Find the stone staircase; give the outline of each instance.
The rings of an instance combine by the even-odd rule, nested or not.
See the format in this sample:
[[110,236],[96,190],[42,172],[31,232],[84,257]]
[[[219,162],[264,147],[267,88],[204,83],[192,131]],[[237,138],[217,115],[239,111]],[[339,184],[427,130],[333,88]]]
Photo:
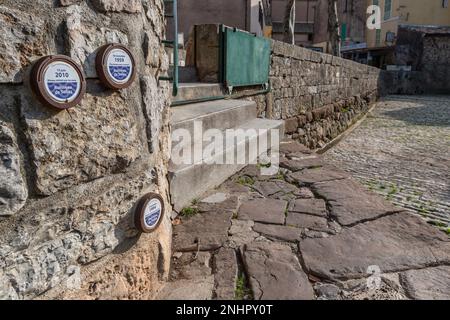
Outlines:
[[[203,133],[209,129],[218,129],[224,139],[223,146],[218,153],[205,157],[201,151],[201,158],[195,159],[189,164],[183,164],[171,162],[169,169],[170,192],[175,211],[179,211],[183,208],[190,205],[192,201],[207,191],[218,186],[232,175],[240,170],[253,160],[247,156],[246,163],[234,164],[209,164],[215,159],[225,159],[229,156],[235,156],[237,150],[248,150],[250,144],[256,142],[265,134],[262,130],[280,129],[280,139],[284,133],[284,121],[257,118],[257,108],[255,102],[246,100],[220,99],[223,95],[221,86],[217,84],[198,83],[180,84],[179,94],[174,101],[181,102],[206,99],[216,96],[216,100],[186,104],[173,107],[171,122],[173,134],[179,129],[184,129],[193,137],[191,143],[191,150],[201,144],[202,135],[194,135],[194,123],[197,123],[197,132],[200,124]],[[227,146],[225,139],[225,133],[226,129],[241,129],[245,131],[249,129],[255,129],[256,133],[243,138],[237,138],[232,145]],[[175,155],[175,149],[180,147],[179,142],[172,141],[172,151]],[[204,148],[212,142],[207,141],[202,143]],[[257,150],[260,154],[268,150]],[[269,134],[268,144],[270,147],[270,136]]]

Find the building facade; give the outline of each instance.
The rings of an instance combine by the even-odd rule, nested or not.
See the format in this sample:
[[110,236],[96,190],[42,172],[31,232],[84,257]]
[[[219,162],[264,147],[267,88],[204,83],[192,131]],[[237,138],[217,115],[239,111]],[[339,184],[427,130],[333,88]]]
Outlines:
[[381,10],[381,29],[367,30],[366,35],[366,40],[369,54],[368,57],[368,63],[375,66],[380,67],[395,63],[394,51],[398,36],[399,27],[403,25],[432,26],[450,26],[450,8],[448,0],[431,0],[427,1],[419,0],[367,0],[367,6],[374,5],[378,5]]
[[[251,32],[259,36],[263,36],[266,25],[264,18],[263,5],[261,0],[184,0],[178,2],[178,23],[179,33],[183,34],[184,41],[187,41],[190,32],[192,27],[197,24],[222,24]],[[318,0],[296,0],[296,11],[295,40],[297,45],[306,46],[311,46],[313,43],[313,38],[316,14],[316,7]],[[269,12],[272,22],[270,35],[275,39],[282,40],[283,36],[283,23],[286,6],[286,0],[270,0],[266,2],[270,5]],[[168,20],[168,34],[172,34],[172,23]]]
[[[367,8],[365,0],[337,0],[338,19],[340,27],[341,49],[343,52],[352,50],[355,47],[368,47],[365,45],[366,17],[366,12]],[[328,30],[328,0],[318,0],[315,21],[314,29],[313,46],[322,48],[323,51],[329,53],[330,49]]]
[[423,25],[450,26],[450,8],[448,0],[430,0],[426,1],[420,0],[367,0],[367,6],[376,5],[380,6],[381,12],[381,29],[375,30],[367,30],[367,43],[369,48],[380,47],[394,46],[398,30],[399,25]]

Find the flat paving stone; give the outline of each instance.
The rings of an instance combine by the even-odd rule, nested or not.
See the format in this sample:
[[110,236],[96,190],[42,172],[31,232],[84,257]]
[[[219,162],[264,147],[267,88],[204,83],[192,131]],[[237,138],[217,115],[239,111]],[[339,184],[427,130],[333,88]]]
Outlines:
[[174,226],[173,231],[173,247],[174,251],[196,251],[198,242],[199,240],[199,250],[209,250],[220,247],[228,240],[228,230],[231,225],[231,220],[233,213],[230,211],[215,211],[196,215],[187,219],[183,218],[181,224]]
[[265,197],[268,197],[284,190],[274,181],[258,181],[251,187]]
[[307,154],[311,154],[312,152],[310,149],[303,145],[295,141],[290,141],[286,142],[281,142],[279,148],[280,153],[285,154],[300,153]]
[[204,277],[186,280],[186,279],[179,280],[174,282],[168,282],[165,286],[156,297],[156,300],[210,300],[213,298],[214,280],[214,275]]
[[[234,195],[232,196],[228,196],[222,201],[215,202],[213,201],[202,201],[196,205],[198,210],[203,213],[206,212],[227,211],[236,212],[239,202],[238,196]],[[218,196],[214,196],[216,197],[211,199],[214,200],[218,200]]]
[[209,203],[221,203],[227,200],[228,196],[226,193],[222,193],[220,192],[211,195],[203,199],[202,198],[202,202]]
[[327,238],[305,239],[300,242],[299,246],[307,272],[325,279],[348,279],[365,277],[369,266],[378,266],[382,273],[395,272],[441,264],[450,263],[450,239],[442,232],[426,223],[420,218],[405,212],[401,212],[349,228],[343,228],[339,234]]
[[304,169],[319,168],[323,166],[324,164],[321,158],[317,157],[313,158],[312,158],[297,160],[282,158],[280,160],[280,167],[287,169],[294,172],[304,170]]
[[255,242],[244,247],[243,256],[244,265],[249,276],[249,281],[255,300],[309,300],[314,298],[314,292],[306,274],[303,271],[296,256],[292,252],[290,246],[272,242]]
[[288,212],[304,213],[318,216],[327,218],[327,215],[326,203],[324,200],[320,199],[298,199],[291,203],[292,204]]
[[410,270],[400,274],[400,280],[408,296],[413,299],[422,300],[450,300],[450,266],[441,266],[437,267],[417,270]]
[[387,201],[377,195],[373,194],[368,191],[359,183],[352,179],[346,179],[313,184],[312,188],[315,193],[322,198],[325,198],[329,204],[330,216],[336,219],[341,225],[346,226],[354,225],[356,223],[373,219],[380,217],[389,213],[401,211],[402,209],[396,207]]
[[233,300],[235,296],[236,281],[238,273],[238,269],[237,262],[236,253],[234,249],[222,247],[214,257],[215,290],[215,299],[222,300]]
[[290,226],[294,226],[300,228],[304,228],[306,229],[325,232],[328,231],[328,224],[326,218],[304,214],[292,212],[288,212],[288,215],[286,219],[286,225]]
[[238,219],[245,220],[252,220],[258,222],[269,223],[274,224],[278,224],[282,225],[285,221],[285,212],[288,202],[283,200],[269,199],[264,199],[254,199],[243,203],[240,207],[238,213]]
[[301,185],[310,185],[314,183],[320,182],[337,180],[341,179],[345,179],[349,177],[349,175],[330,166],[325,166],[320,168],[314,169],[307,169],[289,174],[289,177]]
[[200,252],[196,253],[183,253],[178,259],[174,259],[171,270],[171,279],[193,279],[208,276],[212,274],[212,270],[210,264],[211,258],[211,254],[208,252]]
[[299,241],[301,236],[301,230],[297,228],[289,226],[272,225],[257,223],[254,224],[253,230],[267,237],[278,239],[283,241],[294,242]]
[[239,247],[245,244],[251,243],[252,242],[259,237],[259,234],[253,231],[254,221],[248,220],[239,220],[233,219],[232,224],[228,232],[230,236],[229,239],[230,242],[233,247]]

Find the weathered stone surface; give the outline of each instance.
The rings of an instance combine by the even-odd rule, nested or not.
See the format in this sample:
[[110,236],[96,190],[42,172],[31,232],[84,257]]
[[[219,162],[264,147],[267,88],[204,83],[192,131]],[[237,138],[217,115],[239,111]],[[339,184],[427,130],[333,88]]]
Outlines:
[[83,0],[59,0],[61,6],[68,6],[79,3]]
[[0,6],[0,83],[19,83],[23,81],[24,69],[32,61],[39,57],[50,53],[47,36],[48,32],[46,28],[44,20],[37,16],[32,15],[25,12],[8,8],[4,6]]
[[[132,219],[133,207],[143,194],[154,191],[165,199],[167,213],[171,211],[167,195],[167,165],[169,154],[169,110],[170,96],[167,82],[158,83],[155,78],[167,71],[165,52],[159,64],[151,68],[144,65],[145,58],[142,46],[145,32],[155,41],[163,37],[164,24],[162,1],[119,1],[124,6],[146,4],[146,13],[131,16],[126,13],[102,14],[95,10],[92,1],[41,1],[7,0],[0,4],[0,119],[6,123],[11,133],[0,139],[0,176],[10,175],[7,186],[0,185],[1,216],[4,212],[4,193],[9,192],[7,205],[18,209],[13,216],[0,218],[0,296],[10,299],[149,299],[159,289],[160,281],[167,279],[170,265],[171,225],[168,213],[156,231],[151,234],[138,234]],[[37,58],[51,54],[65,54],[71,56],[81,64],[92,58],[97,47],[108,42],[125,42],[135,55],[140,76],[152,78],[142,92],[137,80],[131,87],[119,92],[108,90],[97,81],[88,80],[87,93],[82,103],[69,110],[60,112],[40,105],[31,93],[23,75]],[[21,209],[13,203],[13,191],[17,192],[21,187],[28,188],[28,199],[14,195],[15,199],[26,203]],[[11,176],[13,169],[22,176],[22,181]],[[145,133],[146,124],[156,135],[151,136]],[[151,155],[146,145],[147,140],[154,147]],[[153,112],[150,118],[143,118],[149,108]],[[163,52],[163,45],[158,41],[157,48]],[[18,141],[11,144],[10,137],[16,137]],[[4,174],[4,161],[8,169]],[[14,183],[15,189],[10,188],[10,183]],[[3,122],[0,127],[3,134]]]
[[220,300],[232,300],[235,298],[235,294],[236,280],[238,272],[236,254],[234,250],[229,248],[221,248],[218,252],[214,257],[214,262],[215,286],[214,290],[215,294],[214,298]]
[[267,243],[255,242],[245,246],[243,257],[244,263],[249,279],[250,285],[256,300],[266,300],[270,299],[277,300],[289,299],[296,300],[306,300],[313,299],[314,295],[312,287],[306,275],[303,271],[296,256],[292,252],[289,246],[276,243]]
[[254,189],[258,192],[265,197],[268,197],[282,191],[282,190],[275,181],[258,181],[251,187]]
[[289,212],[303,213],[327,218],[327,213],[326,204],[324,200],[320,199],[296,199],[292,204],[289,209]]
[[322,283],[318,283],[314,285],[314,289],[317,295],[317,300],[341,300],[342,298],[341,293],[341,289],[335,285],[333,284]]
[[219,248],[228,240],[228,230],[231,225],[232,212],[226,211],[218,211],[216,212],[210,212],[202,214],[198,214],[190,218],[183,219],[181,224],[174,227],[173,234],[173,247],[175,251],[197,251],[197,245],[200,250],[211,250],[211,248]]
[[290,226],[294,226],[300,228],[304,228],[317,231],[327,231],[328,229],[327,219],[320,217],[311,215],[292,212],[289,212],[286,218],[286,225]]
[[130,0],[126,1],[120,0],[92,0],[92,3],[96,9],[102,12],[117,12],[134,13],[138,13],[142,11],[142,4],[140,0]]
[[224,193],[215,193],[201,200],[202,202],[209,203],[221,203],[228,199],[228,195]]
[[267,237],[273,238],[284,241],[293,242],[299,241],[301,234],[301,230],[297,228],[289,226],[270,225],[258,223],[255,223],[253,230]]
[[[15,287],[18,296],[22,298],[32,297],[52,288],[71,275],[69,267],[73,265],[85,265],[106,256],[137,235],[130,214],[133,205],[142,194],[148,192],[149,185],[154,181],[154,171],[150,169],[139,176],[127,175],[116,176],[108,181],[96,181],[89,185],[85,185],[74,191],[72,195],[67,195],[62,199],[57,197],[48,199],[52,205],[48,205],[45,199],[23,208],[23,215],[20,219],[20,228],[10,228],[9,221],[0,222],[1,242],[9,244],[2,247],[1,255],[6,257],[1,265],[5,275],[11,282],[21,284]],[[164,222],[159,230],[170,237],[170,230]]]
[[189,280],[181,280],[174,282],[168,282],[165,286],[157,296],[156,299],[159,300],[210,300],[213,298],[214,280],[214,276],[213,275],[202,278],[198,278]]
[[55,112],[36,103],[31,105],[24,100],[30,98],[23,96],[21,103],[21,113],[26,126],[26,135],[29,142],[36,173],[35,185],[40,194],[49,195],[77,184],[99,178],[109,173],[117,173],[123,171],[140,156],[143,150],[137,126],[137,121],[132,105],[124,109],[125,99],[115,93],[110,95],[102,94],[96,95],[87,94],[81,104],[67,112]]
[[301,185],[308,185],[319,182],[330,181],[336,180],[345,179],[349,177],[349,175],[340,171],[339,172],[336,168],[325,166],[321,168],[311,169],[307,169],[293,173],[289,174],[289,177],[296,181]]
[[[224,201],[218,202],[207,202],[203,200],[199,203],[196,205],[200,213],[201,212],[207,212],[226,211],[231,212],[234,214],[236,213],[239,205],[239,200],[237,196],[227,196]],[[218,196],[217,198],[213,199],[209,199],[209,201],[215,201],[223,199],[222,196]]]
[[368,192],[358,183],[352,179],[332,181],[314,184],[312,188],[317,195],[328,200],[330,215],[336,219],[340,224],[346,226],[372,219],[394,212],[397,212],[401,210],[380,197]]
[[306,154],[310,154],[312,151],[305,146],[297,142],[290,140],[292,141],[284,142],[280,143],[280,153],[285,154],[302,153]]
[[408,296],[413,299],[422,300],[450,300],[450,266],[440,266],[438,267],[421,269],[419,270],[410,270],[400,274],[400,280]]
[[19,297],[16,292],[11,282],[10,282],[8,278],[3,275],[3,272],[0,271],[0,283],[2,284],[0,287],[0,300],[17,300]]
[[80,64],[84,68],[85,76],[88,78],[97,78],[95,62],[97,52],[96,50],[102,46],[109,43],[118,43],[128,45],[128,39],[127,35],[118,30],[116,30],[104,27],[98,27],[92,24],[93,19],[95,22],[96,16],[88,8],[79,6],[74,6],[67,9],[66,27],[67,31],[67,39],[70,57]]
[[[170,102],[168,98],[169,94],[169,85],[166,81],[164,84],[158,84],[155,77],[145,76],[140,79],[142,98],[144,106],[144,114],[147,126],[146,129],[149,149],[152,153],[157,152],[160,148],[161,142],[169,143],[167,136],[161,136],[162,130],[167,130],[168,115],[163,112],[168,108]],[[165,121],[164,126],[158,125]]]
[[239,220],[233,219],[232,224],[228,232],[230,236],[229,240],[232,247],[239,247],[245,244],[251,243],[252,242],[259,237],[259,234],[253,231],[254,221],[248,220],[249,221],[243,220]]
[[173,261],[171,273],[171,278],[180,279],[192,279],[209,276],[212,272],[211,265],[211,254],[208,252],[200,252],[196,253],[184,253],[177,259]]
[[276,224],[284,224],[285,218],[285,213],[286,207],[288,203],[286,201],[273,199],[256,199],[243,203],[240,207],[238,213],[238,218],[242,220],[251,220],[259,222],[269,223]]
[[380,274],[375,282],[371,278],[363,279],[350,280],[341,283],[342,289],[341,294],[344,300],[384,300],[382,301],[391,300],[407,300],[404,291],[397,281],[393,281],[391,276]]
[[288,170],[296,172],[305,169],[315,169],[320,168],[324,164],[321,158],[317,157],[313,158],[311,158],[299,160],[290,160],[285,158],[281,158],[280,161],[280,167],[288,169]]
[[22,175],[20,167],[20,156],[16,140],[12,132],[5,123],[0,120],[0,216],[9,216],[14,214],[24,206],[28,196],[28,192],[25,179]]
[[326,279],[346,279],[362,277],[367,274],[368,266],[378,266],[382,273],[386,273],[405,270],[450,262],[450,241],[446,235],[417,217],[404,212],[398,213],[350,228],[345,228],[337,235],[331,237],[318,239],[306,239],[300,242],[299,246],[304,262],[310,273]]

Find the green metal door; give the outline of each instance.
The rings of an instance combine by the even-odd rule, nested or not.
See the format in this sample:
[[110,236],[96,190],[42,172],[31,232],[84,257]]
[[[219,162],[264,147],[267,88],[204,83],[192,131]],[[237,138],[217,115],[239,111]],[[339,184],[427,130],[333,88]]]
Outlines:
[[225,86],[229,88],[240,86],[267,85],[269,80],[270,56],[270,41],[265,38],[257,37],[253,34],[233,28],[228,27],[221,25],[221,64],[221,79]]

